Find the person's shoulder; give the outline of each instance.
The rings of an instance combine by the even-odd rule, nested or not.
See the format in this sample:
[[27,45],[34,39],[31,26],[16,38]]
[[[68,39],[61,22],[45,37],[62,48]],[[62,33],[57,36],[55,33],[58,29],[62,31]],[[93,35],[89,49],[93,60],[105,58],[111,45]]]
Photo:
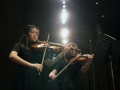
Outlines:
[[21,44],[19,42],[14,45],[15,46],[21,47]]
[[13,48],[22,48],[21,44],[19,42],[15,44]]
[[12,49],[11,51],[15,51],[19,52],[21,48],[21,47],[20,43],[16,43]]

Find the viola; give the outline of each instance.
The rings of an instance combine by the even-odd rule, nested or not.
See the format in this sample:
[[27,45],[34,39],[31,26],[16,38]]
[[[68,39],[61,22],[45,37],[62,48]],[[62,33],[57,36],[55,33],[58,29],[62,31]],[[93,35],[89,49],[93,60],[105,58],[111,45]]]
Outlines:
[[[86,62],[86,61],[88,57],[88,56],[81,55],[80,57],[79,55],[79,57],[74,60],[76,61],[81,61]],[[70,60],[67,61],[70,62],[71,62],[71,58]]]
[[[81,55],[74,60],[77,61],[82,61],[86,62],[87,58],[88,58],[88,54],[83,54],[85,55]],[[79,53],[83,52],[79,49],[74,52]],[[71,62],[71,59],[68,59],[68,62]],[[75,54],[76,55],[71,58],[73,58],[77,55]],[[66,56],[66,58],[67,58],[67,57]]]
[[44,50],[45,48],[45,47],[53,49],[58,52],[59,51],[63,49],[64,45],[62,44],[51,42],[46,43],[46,41],[40,41],[36,43],[32,43],[31,46],[32,48],[37,49]]
[[[81,53],[79,53],[73,58],[71,58],[69,63],[58,73],[57,74],[55,78],[57,78],[67,67],[73,63],[76,59],[80,57]],[[50,79],[48,82],[50,82],[52,80]]]

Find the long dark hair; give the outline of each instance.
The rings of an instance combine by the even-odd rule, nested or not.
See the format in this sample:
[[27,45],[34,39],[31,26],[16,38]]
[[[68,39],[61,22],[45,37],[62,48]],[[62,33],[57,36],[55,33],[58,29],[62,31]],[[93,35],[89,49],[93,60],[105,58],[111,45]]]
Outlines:
[[25,26],[23,30],[23,34],[19,42],[23,48],[28,49],[29,49],[28,42],[29,44],[28,39],[28,35],[29,31],[33,28],[35,28],[40,32],[39,28],[33,25],[29,25]]

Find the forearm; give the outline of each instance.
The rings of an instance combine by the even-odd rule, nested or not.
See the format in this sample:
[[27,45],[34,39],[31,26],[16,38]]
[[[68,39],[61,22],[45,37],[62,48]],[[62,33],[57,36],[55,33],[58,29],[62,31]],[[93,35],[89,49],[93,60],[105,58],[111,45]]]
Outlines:
[[57,73],[57,70],[55,69],[51,72],[55,74]]
[[16,56],[15,52],[11,52],[9,56],[9,59],[16,63],[21,65],[30,67],[31,65],[32,64],[28,62],[21,58],[17,55]]
[[89,68],[91,63],[89,62],[88,62],[83,66],[82,65],[81,70],[84,74]]
[[56,63],[63,57],[63,53],[61,53],[57,55],[54,60],[45,60],[44,63],[49,67],[50,67]]
[[86,59],[87,62],[81,69],[82,72],[84,73],[88,70],[93,59],[93,56],[95,55],[85,54],[83,55],[88,57]]

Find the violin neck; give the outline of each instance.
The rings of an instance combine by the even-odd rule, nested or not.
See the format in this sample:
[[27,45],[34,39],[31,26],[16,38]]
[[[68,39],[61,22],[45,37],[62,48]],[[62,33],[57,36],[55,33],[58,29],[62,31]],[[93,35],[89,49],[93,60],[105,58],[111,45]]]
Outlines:
[[66,45],[62,44],[53,42],[49,42],[49,44],[53,45],[60,46],[64,47]]
[[81,55],[79,56],[82,58],[86,58],[87,60],[88,56],[82,55]]

